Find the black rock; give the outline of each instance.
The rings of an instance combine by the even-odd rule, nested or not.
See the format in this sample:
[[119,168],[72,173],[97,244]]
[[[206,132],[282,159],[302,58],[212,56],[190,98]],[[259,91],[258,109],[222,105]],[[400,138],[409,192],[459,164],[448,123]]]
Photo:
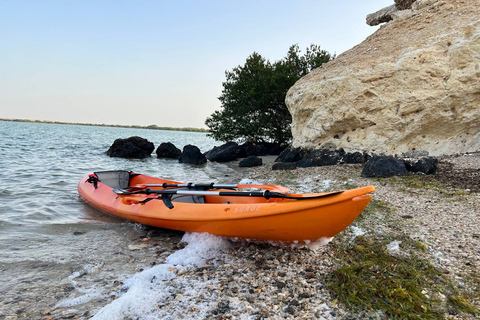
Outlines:
[[242,167],[252,167],[261,166],[263,163],[262,159],[256,156],[250,156],[240,161],[239,166]]
[[269,154],[269,149],[267,145],[266,144],[250,142],[245,142],[241,147],[245,157],[252,156],[264,156]]
[[353,152],[355,153],[346,153],[342,156],[342,160],[344,163],[351,164],[366,163],[367,159],[367,155],[363,153],[357,152]]
[[[322,149],[318,149],[310,152],[305,155],[304,159],[299,161],[301,166],[305,167],[310,166],[310,167],[317,166],[323,166],[336,165],[342,160],[342,156],[346,153],[342,149],[336,150]],[[298,167],[298,162],[297,165]]]
[[297,168],[296,163],[292,162],[276,162],[278,163],[274,163],[272,167],[272,170],[292,170]]
[[409,174],[406,168],[405,162],[397,159],[391,156],[374,156],[366,163],[362,171],[362,177],[388,177],[405,175]]
[[211,150],[206,153],[206,158],[211,161],[220,162],[225,162],[232,161],[237,159],[240,152],[240,148],[236,142],[228,142],[218,147],[215,147]]
[[420,172],[426,174],[435,174],[437,170],[438,159],[434,157],[426,157],[424,158],[423,158],[411,161],[407,160],[405,162],[407,170],[416,173]]
[[296,162],[296,166],[302,168],[312,167],[313,165],[313,160],[308,158],[304,158]]
[[240,146],[241,152],[239,157],[246,157],[254,155],[255,156],[278,155],[285,149],[277,143],[259,142],[246,142]]
[[291,162],[295,162],[300,160],[304,157],[305,153],[300,147],[296,148],[294,148],[288,147],[282,151],[275,161],[276,162],[282,162],[286,163]]
[[203,164],[207,162],[206,156],[201,153],[199,148],[195,146],[191,145],[188,145],[184,146],[183,151],[179,157],[179,162],[182,163],[186,163],[198,165]]
[[155,149],[154,144],[145,139],[137,136],[133,136],[126,139],[116,139],[105,154],[109,155],[110,157],[133,158],[137,158],[139,159],[149,157],[154,150]]
[[181,153],[181,150],[179,149],[173,144],[169,142],[165,142],[167,143],[163,143],[157,148],[156,153],[158,158],[165,158],[178,159]]

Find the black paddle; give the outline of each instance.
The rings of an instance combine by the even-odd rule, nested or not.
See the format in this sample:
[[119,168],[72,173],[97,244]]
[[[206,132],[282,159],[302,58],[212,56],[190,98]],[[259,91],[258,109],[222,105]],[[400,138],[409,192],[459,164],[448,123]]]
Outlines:
[[[128,191],[121,189],[114,189],[113,192],[120,195],[129,195],[144,194],[148,195],[153,194],[160,194],[159,199],[162,199],[166,206],[172,209],[173,205],[170,198],[174,195],[191,195],[204,196],[209,195],[243,197],[264,197],[265,199],[276,198],[299,200],[306,200],[322,198],[342,193],[344,191],[335,191],[314,196],[298,197],[267,190],[260,192],[251,192],[229,191],[202,191],[180,190],[154,190],[147,188],[148,189],[137,191]],[[155,199],[154,197],[149,199]]]

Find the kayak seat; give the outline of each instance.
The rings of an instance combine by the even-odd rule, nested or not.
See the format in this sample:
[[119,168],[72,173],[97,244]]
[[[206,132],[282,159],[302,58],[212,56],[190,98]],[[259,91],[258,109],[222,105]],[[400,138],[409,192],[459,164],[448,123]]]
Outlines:
[[205,198],[204,196],[190,195],[174,195],[172,198],[172,202],[193,203],[205,203]]
[[[193,195],[177,195],[177,194],[172,196],[172,200],[173,202],[192,203],[206,203],[205,200],[205,196]],[[175,189],[171,189],[174,190],[191,190],[187,188],[177,188]]]
[[116,189],[123,189],[128,187],[130,183],[130,177],[131,173],[129,171],[119,170],[112,171],[108,171],[94,172],[97,177],[99,181],[111,188]]

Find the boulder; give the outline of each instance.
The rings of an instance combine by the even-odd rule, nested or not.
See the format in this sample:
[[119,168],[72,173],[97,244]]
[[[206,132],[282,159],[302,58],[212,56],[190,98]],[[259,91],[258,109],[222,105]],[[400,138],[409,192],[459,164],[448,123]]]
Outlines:
[[285,149],[277,143],[246,142],[240,146],[241,150],[241,155],[238,157],[246,157],[254,155],[255,156],[278,155]]
[[289,147],[285,149],[284,149],[276,159],[275,162],[284,162],[286,163],[291,162],[295,162],[300,160],[304,157],[305,153],[305,152],[301,147],[293,148]]
[[366,154],[359,152],[356,152],[352,153],[345,153],[342,157],[342,162],[345,163],[350,164],[354,164],[365,163],[368,159],[369,156]]
[[342,148],[348,152],[366,152],[370,154],[380,154],[393,155],[415,149],[428,151],[431,156],[447,155],[480,151],[480,6],[477,0],[451,1],[418,0],[407,10],[399,11],[406,13],[383,25],[363,42],[316,69],[295,83],[287,93],[286,104],[292,116],[292,146],[308,149],[327,148],[337,149]]
[[158,158],[165,158],[178,159],[181,153],[181,150],[179,149],[173,144],[169,142],[165,142],[167,143],[163,143],[157,148],[156,153]]
[[342,159],[344,152],[342,149],[338,150],[320,149],[318,150],[314,150],[306,154],[304,158],[296,162],[297,167],[308,167],[323,166],[327,166],[339,164]]
[[424,158],[416,159],[411,159],[405,160],[405,164],[408,171],[415,173],[432,174],[436,174],[437,169],[438,159],[434,157],[422,157]]
[[263,163],[262,159],[256,156],[250,156],[240,161],[239,166],[242,167],[252,167],[261,166]]
[[209,161],[220,162],[225,162],[232,161],[237,159],[240,152],[239,145],[235,142],[228,142],[220,146],[216,147],[206,153],[206,157]]
[[196,165],[205,164],[207,161],[206,156],[201,153],[199,148],[195,146],[191,145],[185,145],[182,152],[179,158],[179,162],[182,163],[194,164]]
[[392,156],[374,156],[366,163],[362,171],[361,175],[364,177],[383,177],[381,178],[396,176],[401,176],[409,174],[406,168],[405,162],[395,158]]
[[149,157],[154,150],[155,149],[154,144],[146,139],[137,136],[133,136],[125,139],[121,138],[115,140],[114,142],[107,151],[106,154],[112,157],[131,158],[135,158],[139,159]]

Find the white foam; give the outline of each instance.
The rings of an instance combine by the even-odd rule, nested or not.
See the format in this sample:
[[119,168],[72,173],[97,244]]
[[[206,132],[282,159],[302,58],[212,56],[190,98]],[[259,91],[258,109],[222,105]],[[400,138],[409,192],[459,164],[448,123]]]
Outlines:
[[[198,319],[207,317],[207,311],[211,309],[216,300],[209,287],[216,285],[217,280],[196,281],[187,276],[180,276],[179,270],[191,269],[203,266],[210,260],[219,259],[231,245],[226,239],[208,234],[186,233],[181,240],[188,243],[186,247],[167,257],[166,263],[147,269],[125,281],[122,291],[126,291],[121,296],[98,311],[93,318],[99,320],[106,319],[110,320],[130,318],[146,320],[155,319],[174,319],[184,315],[184,308],[196,306]],[[200,294],[206,298],[200,303],[193,303]],[[168,309],[162,311],[162,306],[170,305]],[[170,311],[173,305],[174,312]]]
[[84,265],[82,270],[73,272],[68,278],[71,282],[74,287],[76,287],[79,292],[84,294],[77,297],[63,299],[56,304],[54,308],[70,307],[86,303],[93,300],[104,296],[104,290],[100,288],[95,288],[95,287],[84,289],[86,288],[77,288],[78,283],[74,279],[96,272],[103,264],[99,263],[97,264],[90,264]]
[[326,237],[316,240],[315,242],[309,243],[306,242],[307,246],[311,249],[315,251],[325,246],[333,240],[333,237]]
[[57,308],[70,307],[82,304],[87,303],[93,300],[104,296],[104,293],[102,289],[96,288],[91,288],[93,289],[82,290],[85,294],[82,295],[78,297],[64,299],[60,301],[56,304],[54,308]]
[[224,238],[205,233],[186,233],[182,239],[182,241],[189,243],[185,248],[176,252],[169,256],[165,261],[169,264],[186,266],[193,265],[200,267],[204,265],[207,260],[213,259],[218,255],[219,251],[224,251],[230,247],[229,241]]

